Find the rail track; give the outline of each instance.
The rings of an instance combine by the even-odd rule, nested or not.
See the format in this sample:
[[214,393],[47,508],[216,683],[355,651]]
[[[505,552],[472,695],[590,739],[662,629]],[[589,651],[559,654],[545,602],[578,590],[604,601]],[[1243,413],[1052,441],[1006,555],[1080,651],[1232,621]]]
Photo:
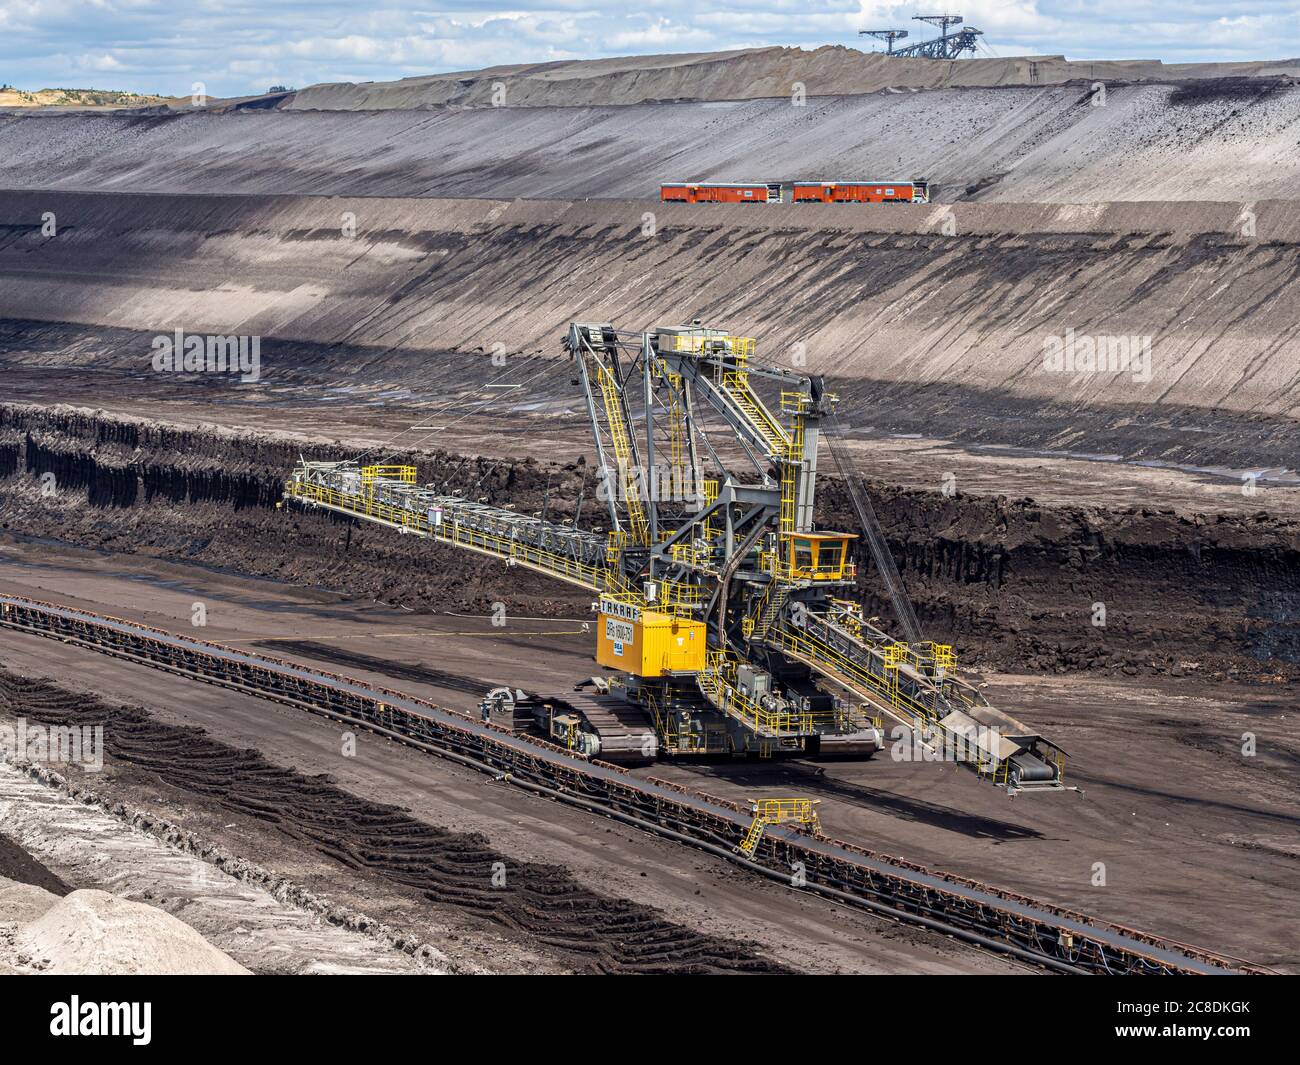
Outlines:
[[1085,974],[1242,974],[1267,972],[1248,963],[1112,923],[784,825],[769,826],[751,859],[736,852],[751,824],[750,812],[733,803],[586,758],[540,740],[519,736],[409,695],[303,665],[187,637],[116,618],[19,597],[0,595],[0,626],[58,640],[295,707],[389,737],[414,748],[490,774],[513,785],[701,849],[790,887],[925,928],[1056,971]]

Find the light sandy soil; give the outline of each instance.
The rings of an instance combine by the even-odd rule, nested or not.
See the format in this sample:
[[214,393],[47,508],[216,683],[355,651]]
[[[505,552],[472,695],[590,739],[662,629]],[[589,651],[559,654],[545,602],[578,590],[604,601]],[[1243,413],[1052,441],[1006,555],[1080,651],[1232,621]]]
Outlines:
[[[245,968],[263,973],[300,974],[437,972],[435,967],[423,966],[383,942],[329,924],[319,916],[280,901],[270,891],[238,879],[135,828],[104,809],[94,807],[9,765],[0,764],[0,819],[6,835],[71,884],[100,889],[128,901],[145,902],[184,922]],[[125,965],[121,952],[130,950],[129,942],[114,947],[115,940],[133,937],[129,929],[104,934],[104,944],[70,941],[61,944],[57,928],[33,931],[30,943],[19,940],[15,949],[22,949],[39,965],[43,947],[48,963],[40,971],[89,971],[88,967]],[[77,786],[94,791],[100,774],[79,772],[75,767],[54,767],[71,775]],[[0,724],[15,728],[15,718],[0,712]],[[149,967],[165,960],[142,957],[139,964]]]
[[[704,790],[742,798],[775,788],[821,797],[827,830],[841,838],[1269,965],[1292,969],[1300,963],[1294,880],[1294,832],[1300,813],[1294,768],[1300,761],[1300,722],[1284,693],[1245,686],[994,676],[990,694],[1013,714],[1041,727],[1071,753],[1068,777],[1087,792],[1011,800],[950,767],[904,764],[882,756],[867,763],[685,766],[653,769]],[[731,875],[720,892],[711,863],[635,837],[610,829],[593,851],[591,821],[490,788],[407,751],[366,740],[359,759],[338,759],[336,732],[327,725],[280,709],[28,637],[0,636],[8,668],[72,678],[114,698],[148,702],[181,719],[215,728],[226,742],[255,744],[269,756],[324,771],[358,793],[401,802],[441,825],[480,829],[513,854],[545,856],[630,897],[654,900],[681,920],[761,942],[799,968],[888,970],[913,967],[866,927],[848,939],[819,923],[848,919]],[[316,645],[292,649],[328,667],[382,680],[467,711],[477,699],[461,682],[510,680],[525,687],[555,687],[592,672],[586,637],[561,623],[522,622],[503,635],[481,620],[417,616],[277,585],[135,559],[94,564],[81,552],[9,548],[0,569],[0,589],[117,612],[165,628],[186,628],[196,596],[210,603],[206,637],[270,650],[291,639]],[[1244,732],[1257,734],[1258,755],[1241,757]],[[1097,861],[1106,865],[1106,887],[1093,886]]]
[[20,966],[25,963],[29,971],[60,975],[249,975],[249,971],[212,945],[187,924],[153,906],[133,902],[103,891],[83,888],[55,901],[43,914],[18,927],[13,940],[13,956]]
[[109,90],[81,89],[42,89],[30,91],[15,89],[0,90],[0,109],[44,109],[48,108],[90,110],[145,107],[157,105],[164,101],[164,97]]

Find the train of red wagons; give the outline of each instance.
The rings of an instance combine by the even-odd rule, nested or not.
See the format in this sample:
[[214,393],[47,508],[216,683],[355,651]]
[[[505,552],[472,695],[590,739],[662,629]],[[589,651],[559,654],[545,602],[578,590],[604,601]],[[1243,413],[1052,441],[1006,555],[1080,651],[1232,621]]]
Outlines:
[[[923,178],[909,181],[797,181],[790,183],[791,201],[796,204],[815,203],[929,203],[929,185]],[[661,188],[661,201],[693,204],[706,203],[776,204],[784,202],[782,182],[711,182],[689,183],[662,183]]]

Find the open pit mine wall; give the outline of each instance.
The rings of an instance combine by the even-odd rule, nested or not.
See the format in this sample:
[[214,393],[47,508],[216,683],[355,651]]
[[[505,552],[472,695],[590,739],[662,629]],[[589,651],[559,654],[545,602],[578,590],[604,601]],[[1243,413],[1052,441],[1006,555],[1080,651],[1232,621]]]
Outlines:
[[[491,350],[556,352],[569,321],[609,321],[629,329],[701,319],[759,339],[759,354],[783,363],[799,350],[809,371],[830,375],[845,391],[846,409],[884,384],[965,390],[1006,402],[1049,403],[1068,411],[1121,409],[1139,420],[1187,408],[1293,420],[1300,408],[1300,219],[1289,203],[1260,202],[1251,207],[1252,236],[1242,236],[1240,204],[979,205],[845,208],[692,207],[641,203],[198,196],[8,192],[0,200],[0,317],[166,332],[245,334],[357,351],[370,372],[402,385],[419,385],[423,352]],[[1098,373],[1049,372],[1044,363],[1050,345],[1064,344],[1075,336],[1134,338],[1131,369]],[[957,402],[929,435],[956,437],[967,414]],[[119,357],[121,368],[147,369],[148,346]],[[115,365],[109,352],[85,356],[98,367]],[[47,211],[57,219],[57,236],[40,231]],[[267,357],[262,375],[274,385],[276,360]],[[408,359],[385,367],[382,355],[399,351]],[[1149,343],[1149,366],[1137,356]],[[1266,465],[1263,454],[1242,464]]]
[[[1240,467],[1294,466],[1295,419],[1300,403],[1300,216],[1283,202],[1254,205],[1255,239],[1239,235],[1240,205],[1005,205],[778,212],[764,208],[655,207],[653,238],[642,229],[646,204],[175,196],[11,192],[0,207],[0,316],[139,330],[138,343],[117,351],[77,345],[59,364],[148,371],[150,332],[249,334],[264,338],[263,381],[269,389],[312,371],[299,356],[277,363],[274,341],[323,346],[319,365],[343,374],[342,351],[370,384],[432,385],[437,351],[557,352],[568,321],[611,321],[630,329],[698,319],[759,338],[759,355],[786,364],[800,351],[810,372],[826,373],[840,390],[846,424],[873,424],[957,440],[989,410],[1003,412],[1001,442]],[[1072,337],[1127,338],[1135,357],[1127,372],[1049,372],[1044,353]],[[1203,454],[1165,450],[1166,428],[1131,430],[1190,412],[1270,429],[1241,444],[1232,432],[1196,433]],[[40,217],[49,210],[60,222],[57,238],[40,234]],[[1107,419],[1127,424],[1126,437],[1110,437]],[[341,229],[343,217],[355,218],[355,238]],[[957,235],[942,233],[949,216]]]
[[0,115],[0,187],[202,193],[657,200],[660,182],[714,180],[930,180],[935,199],[1059,203],[1221,201],[1241,204],[1294,197],[1300,185],[1300,87],[1281,79],[1111,86],[1099,97],[1088,79],[1074,84],[813,96],[802,106],[793,106],[786,87],[767,99],[601,106],[438,108],[433,110],[283,111],[235,113]]
[[[1300,526],[1268,518],[1188,518],[1141,508],[1107,511],[877,486],[871,486],[887,536],[928,635],[953,641],[969,661],[1026,669],[1072,669],[1300,677]],[[213,565],[423,609],[486,610],[498,600],[517,612],[585,613],[590,599],[531,573],[330,515],[275,508],[282,474],[300,453],[324,454],[292,439],[168,426],[70,408],[0,405],[0,530],[96,548]],[[492,503],[511,503],[522,512],[539,510],[549,483],[551,515],[569,517],[584,470],[580,465],[461,463],[445,453],[398,456],[418,464],[422,481],[457,468],[466,484],[491,470],[480,489]],[[837,481],[823,481],[824,521],[831,527],[851,527],[851,509]],[[869,613],[888,618],[888,607],[873,574],[864,572],[859,591]],[[1107,627],[1091,625],[1093,602],[1107,603]],[[53,472],[57,492],[43,494],[40,475]]]

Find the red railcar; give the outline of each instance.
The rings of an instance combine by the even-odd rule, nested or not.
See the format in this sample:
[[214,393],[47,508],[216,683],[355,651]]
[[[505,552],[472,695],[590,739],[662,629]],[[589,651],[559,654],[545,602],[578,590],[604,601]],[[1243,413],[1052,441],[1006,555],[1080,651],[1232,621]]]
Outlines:
[[907,182],[854,180],[850,181],[806,181],[793,183],[792,197],[793,203],[928,203],[928,183],[923,179],[914,179]]
[[782,185],[778,182],[704,182],[700,183],[666,183],[661,186],[661,198],[662,202],[769,204],[782,202]]

